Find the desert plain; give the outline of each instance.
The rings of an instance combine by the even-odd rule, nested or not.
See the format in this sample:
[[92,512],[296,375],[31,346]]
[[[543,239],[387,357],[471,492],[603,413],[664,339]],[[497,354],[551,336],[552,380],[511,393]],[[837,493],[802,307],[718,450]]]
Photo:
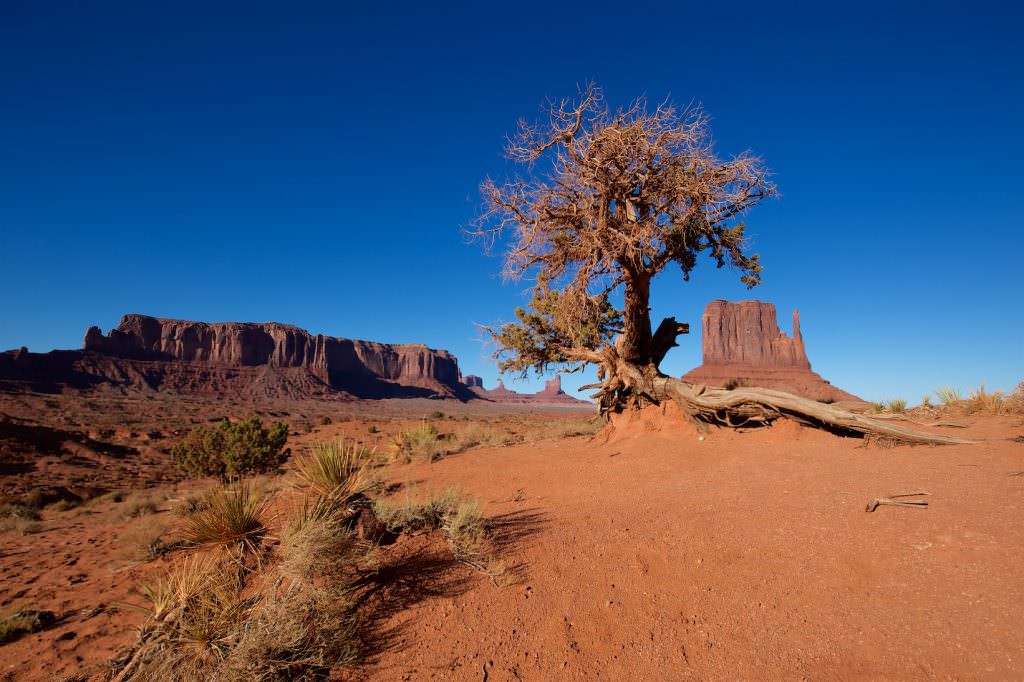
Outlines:
[[[3,680],[108,679],[113,661],[134,645],[146,617],[138,587],[173,564],[187,548],[147,554],[155,537],[172,548],[184,518],[174,510],[190,496],[217,485],[214,480],[188,480],[173,467],[166,448],[193,426],[224,417],[243,418],[253,413],[287,422],[292,457],[319,441],[344,438],[381,453],[401,430],[431,424],[442,441],[472,428],[489,435],[481,444],[424,458],[382,457],[374,467],[384,497],[401,501],[456,487],[475,500],[487,521],[494,571],[457,560],[438,531],[404,534],[373,549],[375,583],[358,598],[358,663],[334,667],[331,677],[356,680],[921,679],[1017,679],[1024,676],[1021,612],[1024,605],[1024,533],[1019,522],[1024,496],[1024,417],[968,411],[968,401],[904,414],[930,433],[954,433],[970,445],[888,447],[779,420],[767,428],[698,430],[668,407],[652,407],[618,417],[612,429],[581,409],[430,400],[229,402],[199,398],[6,392],[0,395],[3,495],[13,501],[41,490],[37,521],[8,525],[0,537],[0,610],[51,612],[54,621],[0,646]],[[287,461],[277,474],[261,476],[255,484],[270,497],[295,495],[293,473]],[[906,493],[927,493],[925,509],[884,505],[867,513],[870,500]],[[268,511],[269,545],[281,521]]]

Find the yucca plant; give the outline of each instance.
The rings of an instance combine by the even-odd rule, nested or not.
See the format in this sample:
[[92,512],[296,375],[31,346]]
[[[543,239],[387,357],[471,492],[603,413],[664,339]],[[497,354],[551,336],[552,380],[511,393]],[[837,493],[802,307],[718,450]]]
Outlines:
[[221,546],[247,553],[256,553],[266,532],[264,517],[267,507],[266,501],[247,484],[236,483],[216,488],[208,494],[202,507],[185,519],[184,534],[186,542],[193,547]]
[[343,501],[365,491],[370,483],[367,471],[367,462],[371,453],[368,449],[344,438],[332,441],[318,441],[313,444],[308,454],[295,459],[294,466],[301,485],[310,488],[321,496],[338,501]]

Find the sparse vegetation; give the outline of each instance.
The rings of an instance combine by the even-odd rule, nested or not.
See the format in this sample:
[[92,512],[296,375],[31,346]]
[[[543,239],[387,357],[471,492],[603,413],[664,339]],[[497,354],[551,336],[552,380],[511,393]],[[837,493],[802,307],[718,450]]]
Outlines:
[[119,511],[122,518],[135,518],[155,513],[157,510],[157,504],[154,498],[150,493],[142,492],[133,492],[124,498],[123,505]]
[[964,410],[967,414],[986,413],[993,415],[998,415],[1003,412],[1004,396],[1001,391],[987,391],[985,386],[981,385],[978,389],[969,391],[969,395],[968,399],[964,401]]
[[55,615],[48,611],[22,610],[0,619],[0,644],[4,644],[15,640],[25,634],[36,632],[52,625],[55,620]]
[[901,413],[905,411],[907,404],[906,399],[900,398],[890,398],[885,401],[884,407],[885,411],[892,413]]
[[424,420],[419,426],[412,427],[399,432],[392,440],[391,449],[396,458],[408,462],[416,460],[422,460],[431,461],[444,452],[438,443],[440,433],[436,428]]
[[14,532],[20,535],[26,535],[40,532],[43,528],[40,522],[41,516],[37,507],[26,505],[23,501],[0,503],[0,532]]
[[287,423],[275,422],[267,429],[257,415],[243,421],[234,423],[224,420],[215,428],[196,426],[184,440],[173,447],[171,453],[176,465],[182,472],[191,477],[217,476],[223,478],[230,478],[255,473],[263,473],[277,469],[287,456],[283,450],[288,434]]
[[1004,404],[1004,410],[1007,414],[1024,415],[1024,381],[1021,381],[1007,397]]
[[161,539],[168,529],[165,525],[152,516],[143,516],[128,527],[119,537],[119,541],[127,558],[137,561],[143,561],[153,559],[163,554],[168,547]]
[[458,488],[447,488],[421,501],[415,501],[408,496],[404,502],[397,503],[391,500],[375,500],[374,507],[377,517],[394,532],[412,532],[434,530],[442,530],[453,553],[458,560],[488,575],[494,580],[505,572],[505,565],[493,558],[488,520],[480,513],[478,503]]

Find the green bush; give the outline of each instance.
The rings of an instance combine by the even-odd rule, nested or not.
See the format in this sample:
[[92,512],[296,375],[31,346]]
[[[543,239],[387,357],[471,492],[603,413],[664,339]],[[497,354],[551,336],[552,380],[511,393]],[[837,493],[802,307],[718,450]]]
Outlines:
[[287,440],[288,428],[285,422],[275,422],[266,429],[259,417],[255,416],[240,422],[232,423],[225,420],[215,428],[195,427],[184,440],[173,447],[171,453],[176,466],[189,477],[217,476],[223,478],[231,478],[246,474],[267,472],[276,469],[285,459],[283,448]]

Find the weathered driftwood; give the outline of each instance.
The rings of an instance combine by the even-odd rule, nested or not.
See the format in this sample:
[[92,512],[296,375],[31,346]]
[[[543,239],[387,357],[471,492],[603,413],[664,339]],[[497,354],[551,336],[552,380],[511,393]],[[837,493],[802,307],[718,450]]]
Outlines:
[[906,500],[901,498],[932,495],[928,492],[917,492],[894,495],[887,497],[872,499],[866,506],[865,512],[874,512],[880,505],[907,507],[923,509],[928,507],[928,502],[924,500]]

